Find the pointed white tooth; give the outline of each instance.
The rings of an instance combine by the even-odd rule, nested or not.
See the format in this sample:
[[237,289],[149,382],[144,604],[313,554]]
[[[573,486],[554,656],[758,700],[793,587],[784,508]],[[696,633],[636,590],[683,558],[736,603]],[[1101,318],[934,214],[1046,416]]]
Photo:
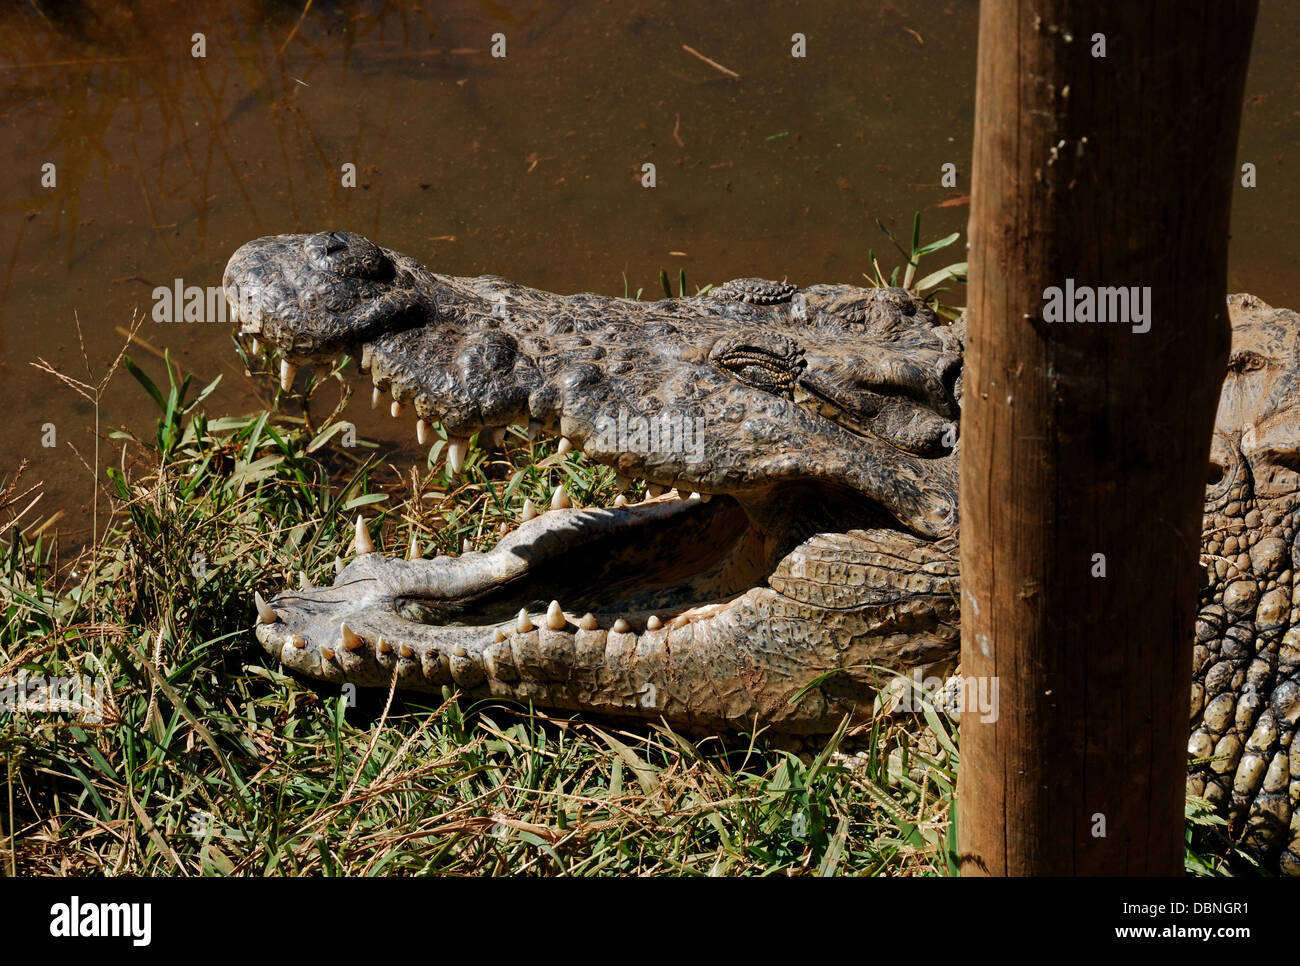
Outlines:
[[662,622],[657,615],[651,615],[648,619],[646,625],[647,630],[659,630],[662,626]]
[[376,644],[376,649],[379,654],[388,654],[392,652],[392,646],[382,637],[378,637]]
[[628,489],[633,482],[631,478],[621,473],[616,473],[615,484],[616,490],[620,493]]
[[589,631],[597,629],[598,625],[597,620],[593,614],[588,612],[579,620],[578,625],[580,629]]
[[305,571],[299,571],[299,583],[300,589],[305,590],[312,588],[313,584]]
[[341,573],[345,567],[344,563],[340,558],[336,556],[334,563],[334,570],[336,574]]
[[362,351],[359,363],[359,368],[364,371],[368,371],[371,367],[372,353],[372,346],[368,343],[362,346]]
[[394,399],[390,406],[390,413],[393,418],[396,418],[401,416],[405,409],[404,404]]
[[469,441],[467,437],[449,436],[446,448],[446,461],[449,471],[454,475],[459,473],[462,467],[469,448]]
[[624,494],[620,493],[615,497],[614,506],[620,508],[629,506],[629,500]]
[[358,515],[356,519],[353,546],[356,554],[360,555],[373,552],[375,548],[369,534],[362,516]]
[[619,618],[614,623],[612,629],[615,633],[627,633],[630,629],[630,624],[623,618]]
[[408,550],[407,559],[410,560],[420,559],[420,555],[418,537],[416,533],[412,530]]
[[411,659],[414,655],[414,650],[404,643],[399,646],[399,656],[404,659]]
[[529,442],[535,441],[540,434],[543,428],[542,423],[536,420],[530,420],[527,427],[527,438]]
[[254,338],[251,344],[251,353],[254,355],[258,355],[260,348],[260,343],[258,339]]
[[472,548],[471,541],[467,537],[462,539],[461,548],[461,553],[464,554],[471,552]]
[[493,427],[490,431],[490,441],[493,447],[499,448],[504,444],[507,433],[507,427],[503,426]]
[[277,613],[270,607],[259,593],[255,592],[255,602],[260,622],[267,624],[277,623],[280,619]]
[[689,495],[688,499],[695,500],[701,500],[701,494],[697,491],[692,491]]
[[322,646],[320,649],[321,656],[328,661],[332,661],[335,656],[335,651],[328,647]]
[[418,418],[416,426],[417,441],[419,445],[426,445],[428,441],[430,427],[426,421]]
[[568,496],[565,485],[562,482],[556,489],[553,494],[550,505],[552,510],[570,508],[572,504]]
[[561,437],[557,446],[557,454],[562,455],[566,454],[573,449],[573,443],[566,437]]
[[345,622],[340,623],[341,644],[349,652],[355,651],[361,648],[363,644],[362,640]]
[[549,629],[554,630],[560,630],[564,628],[566,624],[566,619],[558,601],[552,600],[548,608],[546,615],[546,624]]
[[295,649],[305,649],[307,645],[307,640],[302,634],[292,634],[289,641]]
[[499,643],[506,640],[506,633],[499,627],[494,630],[494,642]]
[[530,497],[526,499],[521,511],[521,522],[527,522],[537,516],[537,510]]
[[516,623],[516,630],[520,633],[527,633],[532,631],[534,627],[526,608],[521,608],[518,615]]
[[665,487],[658,484],[648,483],[646,489],[647,495],[651,498],[656,498],[662,495],[665,491]]
[[468,652],[466,647],[462,646],[457,646],[453,652],[456,657],[464,658],[468,656]]
[[382,395],[380,388],[377,386],[372,387],[371,406],[372,410],[377,409]]
[[280,382],[281,388],[285,391],[290,390],[295,376],[298,370],[298,366],[291,363],[286,359],[281,360],[280,375]]

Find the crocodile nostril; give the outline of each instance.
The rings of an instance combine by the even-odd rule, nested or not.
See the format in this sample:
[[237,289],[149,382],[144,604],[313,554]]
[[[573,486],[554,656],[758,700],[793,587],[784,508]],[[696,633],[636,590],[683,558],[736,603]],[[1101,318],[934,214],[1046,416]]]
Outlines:
[[348,240],[341,232],[335,231],[330,231],[326,236],[325,254],[332,254],[345,249],[348,247]]
[[1213,486],[1221,483],[1225,474],[1224,467],[1213,461],[1211,461],[1208,466],[1206,485]]

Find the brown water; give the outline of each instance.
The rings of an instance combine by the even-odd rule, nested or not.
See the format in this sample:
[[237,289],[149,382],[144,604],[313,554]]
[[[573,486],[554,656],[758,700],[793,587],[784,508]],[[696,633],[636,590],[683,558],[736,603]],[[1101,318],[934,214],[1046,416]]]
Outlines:
[[[554,291],[622,294],[624,281],[654,296],[659,269],[684,267],[692,286],[746,274],[815,282],[861,280],[868,248],[890,249],[874,218],[904,234],[920,209],[925,239],[966,228],[977,10],[974,0],[856,4],[457,2],[405,7],[394,4],[179,4],[154,0],[129,13],[110,3],[43,2],[6,6],[0,16],[0,239],[0,386],[10,414],[0,421],[0,476],[31,460],[27,480],[44,479],[47,495],[28,525],[64,509],[59,526],[74,540],[87,530],[90,476],[77,455],[93,448],[93,406],[30,364],[40,356],[74,377],[86,379],[74,318],[80,316],[90,369],[98,375],[119,351],[133,312],[151,313],[155,286],[218,286],[226,259],[239,244],[261,234],[347,228],[455,274],[495,273]],[[1229,286],[1299,308],[1300,88],[1293,57],[1300,5],[1263,0],[1239,155],[1257,165],[1259,188],[1237,191]],[[225,375],[210,411],[239,413],[261,405],[258,386],[244,376],[224,325],[145,322],[139,337],[171,353],[202,382]],[[155,407],[129,375],[121,372],[101,400],[101,427],[151,434]],[[361,433],[411,449],[413,419],[390,420],[353,406]],[[163,364],[141,347],[131,355],[159,380]],[[956,190],[938,185],[945,161],[961,171]],[[682,49],[685,43],[739,75],[732,78]],[[956,245],[934,257],[931,269],[965,257]],[[357,165],[357,188],[341,186],[341,164]],[[790,57],[793,33],[807,35],[807,57]],[[640,186],[644,162],[657,165],[657,188]],[[57,186],[41,186],[44,163],[56,165]],[[192,56],[193,34],[205,34],[206,58]],[[506,57],[490,56],[496,33],[506,37]],[[48,423],[55,425],[57,447],[40,445]]]

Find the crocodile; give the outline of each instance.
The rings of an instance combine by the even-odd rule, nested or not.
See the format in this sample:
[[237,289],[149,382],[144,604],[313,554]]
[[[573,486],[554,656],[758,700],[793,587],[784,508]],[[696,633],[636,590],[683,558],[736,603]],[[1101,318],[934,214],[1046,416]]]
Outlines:
[[[236,250],[224,273],[225,294],[241,336],[263,341],[281,357],[281,384],[291,386],[298,367],[352,355],[372,378],[372,403],[389,394],[394,417],[413,407],[420,441],[441,422],[447,470],[459,474],[473,437],[498,444],[511,425],[551,436],[615,471],[622,484],[645,480],[644,500],[578,508],[561,485],[543,512],[526,503],[520,526],[488,552],[401,560],[380,555],[359,517],[352,560],[330,585],[256,597],[256,635],[267,651],[291,670],[326,682],[439,691],[524,702],[548,709],[666,722],[677,728],[817,735],[870,715],[891,673],[943,678],[955,669],[959,651],[957,497],[964,320],[948,325],[905,289],[736,279],[699,294],[648,302],[590,294],[554,295],[492,276],[445,276],[355,233],[335,232],[263,237]],[[1234,343],[1210,453],[1191,702],[1188,788],[1227,814],[1237,840],[1285,872],[1300,874],[1300,743],[1292,742],[1300,712],[1300,545],[1295,541],[1300,483],[1300,318],[1248,295],[1228,297]]]

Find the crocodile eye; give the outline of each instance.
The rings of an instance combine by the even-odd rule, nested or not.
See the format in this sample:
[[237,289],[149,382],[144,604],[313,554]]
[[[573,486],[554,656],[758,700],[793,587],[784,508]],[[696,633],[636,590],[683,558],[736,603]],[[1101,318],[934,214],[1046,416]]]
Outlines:
[[363,236],[352,232],[333,231],[309,235],[304,242],[305,253],[309,261],[314,267],[340,275],[358,278],[381,280],[391,277],[393,273],[393,264],[378,247]]
[[1231,355],[1228,367],[1231,372],[1240,373],[1253,372],[1265,368],[1268,364],[1268,360],[1259,354],[1248,349]]

